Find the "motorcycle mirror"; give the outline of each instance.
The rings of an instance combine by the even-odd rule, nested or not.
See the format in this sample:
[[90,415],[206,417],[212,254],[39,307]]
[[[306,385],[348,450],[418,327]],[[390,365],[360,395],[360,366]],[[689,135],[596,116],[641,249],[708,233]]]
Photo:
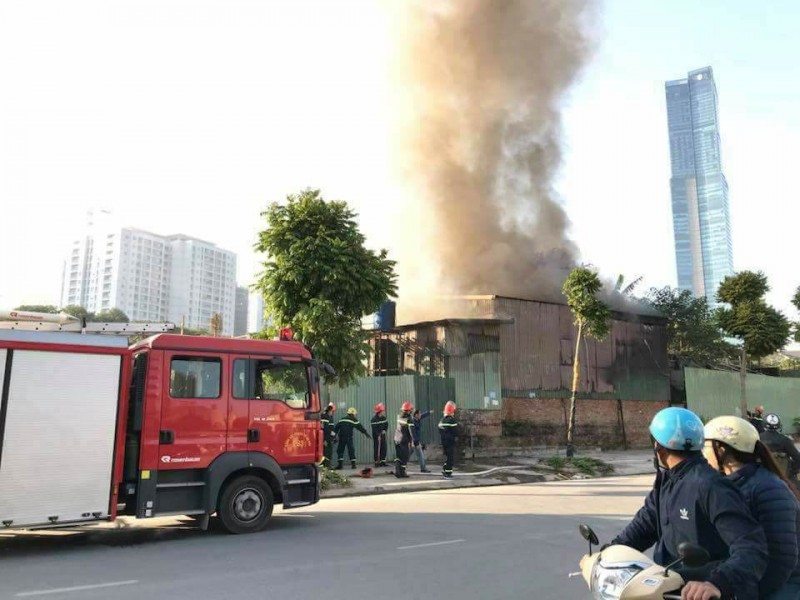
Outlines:
[[579,531],[581,535],[589,544],[589,555],[592,556],[592,546],[599,545],[599,541],[596,534],[589,526],[585,524],[581,524],[579,527]]
[[683,542],[678,547],[678,552],[684,565],[691,568],[698,568],[707,564],[710,560],[710,555],[704,548],[688,542]]

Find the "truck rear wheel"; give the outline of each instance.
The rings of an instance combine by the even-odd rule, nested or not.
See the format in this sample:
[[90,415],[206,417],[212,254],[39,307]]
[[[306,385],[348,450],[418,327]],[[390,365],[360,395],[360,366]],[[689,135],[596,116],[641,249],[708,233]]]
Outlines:
[[225,530],[234,534],[250,533],[259,531],[265,527],[273,511],[274,502],[272,492],[268,484],[260,478],[253,476],[242,476],[231,481],[224,489],[220,498],[217,515]]

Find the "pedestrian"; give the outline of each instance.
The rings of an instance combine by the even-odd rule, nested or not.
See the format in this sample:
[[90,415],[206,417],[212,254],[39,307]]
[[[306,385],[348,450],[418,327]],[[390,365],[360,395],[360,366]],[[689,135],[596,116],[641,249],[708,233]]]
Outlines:
[[383,403],[379,403],[374,406],[375,413],[371,420],[371,430],[373,441],[374,466],[378,467],[382,467],[386,466],[387,445],[386,439],[388,427],[388,420],[385,413],[385,407]]
[[417,409],[413,412],[413,419],[414,427],[412,431],[413,437],[413,447],[422,473],[428,473],[431,471],[426,467],[425,451],[426,447],[422,440],[422,435],[421,422],[431,414],[431,411],[426,411],[422,413]]
[[703,598],[758,598],[758,585],[767,568],[768,549],[763,529],[753,516],[736,486],[708,464],[701,452],[704,446],[704,426],[699,417],[687,409],[670,407],[661,410],[654,417],[649,427],[657,470],[655,482],[642,507],[623,531],[611,541],[611,545],[621,544],[643,552],[654,545],[653,560],[660,565],[670,565],[679,559],[679,544],[687,542],[703,547],[710,555],[710,563],[701,569],[688,570],[682,565],[674,569],[687,580],[680,597],[692,600]]
[[357,429],[369,438],[372,438],[357,418],[357,410],[353,407],[349,407],[346,415],[335,425],[335,431],[338,437],[337,457],[338,461],[337,465],[335,469],[340,471],[343,467],[343,459],[345,447],[347,449],[349,458],[351,462],[351,469],[357,469],[353,437],[354,437],[354,429]]
[[321,424],[321,428],[323,432],[323,456],[322,465],[330,469],[332,460],[334,443],[336,436],[335,430],[334,415],[337,406],[330,402],[322,413],[320,418]]
[[764,419],[763,421],[764,407],[762,406],[756,406],[753,413],[748,414],[748,420],[756,429],[760,433],[765,432]]
[[414,425],[412,416],[413,406],[410,402],[406,401],[401,405],[401,413],[398,415],[394,437],[396,455],[395,462],[395,476],[398,478],[409,478],[406,468],[410,454],[410,450],[414,437],[412,432]]
[[703,454],[710,465],[718,470],[735,484],[744,497],[753,515],[763,528],[766,536],[769,553],[767,568],[759,585],[759,597],[771,600],[797,600],[800,596],[800,566],[798,562],[798,544],[800,532],[800,504],[796,488],[787,486],[788,482],[752,424],[736,416],[721,416],[713,419],[706,424],[704,429],[705,443]]
[[764,421],[766,430],[760,433],[760,439],[775,456],[778,461],[779,465],[783,467],[783,472],[792,483],[797,486],[797,475],[800,470],[800,453],[791,439],[787,436],[781,433],[782,425],[779,416],[771,413],[767,415]]
[[455,417],[456,405],[453,401],[448,401],[445,405],[443,412],[443,416],[439,423],[438,427],[445,460],[442,470],[442,475],[446,478],[452,478],[457,437],[458,433],[458,423]]

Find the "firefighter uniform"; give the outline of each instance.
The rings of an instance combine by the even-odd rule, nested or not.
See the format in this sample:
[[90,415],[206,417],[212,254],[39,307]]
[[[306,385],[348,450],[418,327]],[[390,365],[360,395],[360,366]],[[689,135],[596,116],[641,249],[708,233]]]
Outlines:
[[457,432],[458,424],[456,418],[452,415],[444,415],[439,423],[438,427],[445,457],[445,462],[441,473],[447,478],[452,477],[456,447]]
[[414,427],[413,419],[411,415],[411,410],[404,411],[398,416],[394,438],[396,455],[395,462],[395,476],[399,478],[407,478],[406,468],[409,458],[411,446],[414,438],[412,431]]
[[377,412],[371,420],[371,430],[373,441],[373,446],[374,462],[375,466],[386,466],[387,446],[386,438],[388,429],[388,420],[384,412]]
[[335,426],[335,432],[338,438],[337,456],[338,461],[336,469],[343,469],[343,459],[345,447],[347,448],[352,470],[356,468],[356,458],[353,438],[354,434],[354,429],[357,429],[369,438],[369,434],[363,426],[358,420],[355,409],[350,408],[346,416],[341,419]]
[[334,411],[334,407],[328,406],[321,414],[321,426],[323,433],[323,455],[322,464],[330,468],[332,460],[335,436]]

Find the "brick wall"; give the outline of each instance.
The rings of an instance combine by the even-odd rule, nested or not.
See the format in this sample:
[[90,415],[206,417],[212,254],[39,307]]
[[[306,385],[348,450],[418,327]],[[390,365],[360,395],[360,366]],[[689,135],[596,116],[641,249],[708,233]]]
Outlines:
[[[503,411],[460,411],[460,420],[465,427],[471,423],[476,436],[475,447],[486,447],[564,446],[566,440],[565,425],[569,408],[569,399],[547,398],[503,398]],[[619,424],[617,400],[578,399],[576,409],[576,422],[575,443],[579,447],[619,448],[623,445],[622,429]],[[648,425],[655,413],[667,406],[668,402],[622,400],[625,434],[629,447],[647,447],[649,443]]]

